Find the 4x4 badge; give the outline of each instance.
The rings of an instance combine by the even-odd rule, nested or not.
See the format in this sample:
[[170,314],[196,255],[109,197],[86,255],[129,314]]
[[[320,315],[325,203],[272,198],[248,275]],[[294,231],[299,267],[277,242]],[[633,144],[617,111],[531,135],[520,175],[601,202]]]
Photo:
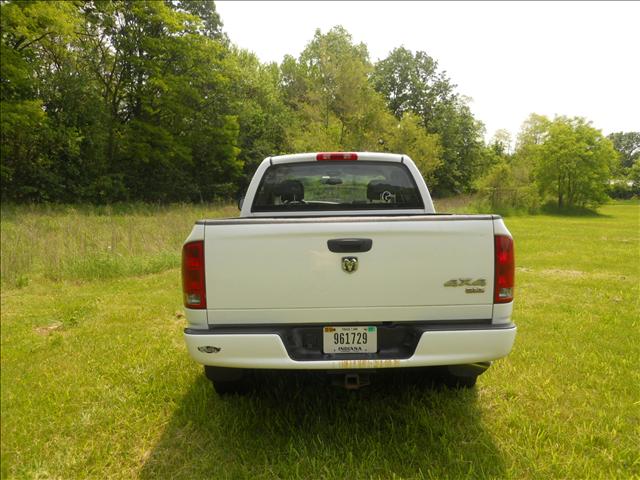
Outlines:
[[475,286],[479,286],[481,287],[486,285],[486,280],[482,278],[478,279],[460,278],[462,279],[452,279],[444,283],[444,287],[453,287],[470,286],[474,287]]

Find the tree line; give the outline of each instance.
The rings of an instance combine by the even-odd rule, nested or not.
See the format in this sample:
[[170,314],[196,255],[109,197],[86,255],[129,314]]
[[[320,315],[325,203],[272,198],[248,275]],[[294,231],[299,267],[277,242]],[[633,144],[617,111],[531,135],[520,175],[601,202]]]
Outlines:
[[640,132],[617,132],[606,137],[583,118],[559,116],[552,119],[542,115],[532,114],[523,124],[512,152],[509,147],[512,142],[507,131],[498,131],[489,145],[491,158],[487,173],[476,182],[481,197],[494,209],[513,209],[537,211],[545,200],[552,200],[559,208],[572,207],[596,207],[606,202],[609,197],[628,198],[640,195]]
[[[532,117],[519,136],[516,153],[506,151],[500,134],[486,145],[483,124],[472,114],[468,101],[430,55],[398,47],[377,63],[370,60],[366,45],[354,43],[346,29],[337,26],[324,33],[318,30],[298,58],[286,55],[281,63],[261,63],[256,56],[235,46],[225,34],[213,0],[135,1],[131,0],[19,1],[2,1],[0,27],[1,187],[3,201],[30,202],[203,201],[231,197],[246,184],[259,162],[267,156],[302,151],[385,151],[406,153],[414,159],[435,195],[449,195],[463,192],[504,190],[503,180],[537,199],[554,194],[564,204],[597,204],[603,200],[612,170],[637,166],[638,139],[630,164],[623,167],[619,158],[629,134],[622,133],[617,146],[582,119]],[[573,172],[588,169],[588,181]],[[566,176],[554,176],[559,164]],[[559,157],[556,150],[569,149]]]

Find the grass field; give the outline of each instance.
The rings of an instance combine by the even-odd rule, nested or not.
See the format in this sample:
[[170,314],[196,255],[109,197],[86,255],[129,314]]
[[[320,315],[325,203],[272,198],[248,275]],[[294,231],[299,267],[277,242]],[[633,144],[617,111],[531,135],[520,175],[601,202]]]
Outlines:
[[3,478],[222,478],[640,478],[640,204],[629,202],[602,207],[599,215],[568,217],[547,215],[510,217],[505,219],[517,242],[517,300],[514,319],[520,329],[513,353],[490,368],[473,391],[455,391],[432,386],[413,375],[385,374],[371,387],[353,393],[326,386],[324,377],[266,375],[248,397],[219,398],[187,355],[183,342],[178,260],[179,246],[196,217],[236,214],[232,207],[139,207],[128,209],[2,208],[1,383],[1,472]]

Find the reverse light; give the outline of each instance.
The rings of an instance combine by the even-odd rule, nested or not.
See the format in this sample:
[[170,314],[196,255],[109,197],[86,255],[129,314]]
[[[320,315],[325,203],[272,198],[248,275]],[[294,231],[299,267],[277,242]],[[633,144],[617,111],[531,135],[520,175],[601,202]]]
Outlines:
[[200,240],[186,243],[183,247],[182,254],[182,273],[183,293],[184,307],[194,309],[206,309],[206,293],[204,263],[204,242]]
[[494,237],[495,247],[495,270],[494,303],[507,303],[513,301],[514,291],[515,260],[514,253],[514,243],[511,237],[504,235],[497,235]]
[[316,156],[316,160],[319,161],[345,160],[349,161],[349,160],[353,161],[358,159],[357,153],[333,152],[326,152],[322,153],[318,153]]

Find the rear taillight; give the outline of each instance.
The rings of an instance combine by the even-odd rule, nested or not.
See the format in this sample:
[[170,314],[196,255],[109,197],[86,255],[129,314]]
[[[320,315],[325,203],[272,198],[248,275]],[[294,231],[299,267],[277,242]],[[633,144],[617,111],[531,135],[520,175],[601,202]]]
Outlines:
[[318,153],[316,156],[316,160],[319,161],[344,160],[357,160],[358,158],[357,153],[333,152],[327,152],[323,153]]
[[511,237],[503,235],[495,235],[495,276],[494,299],[494,303],[507,303],[513,301],[514,289],[514,275],[515,271],[514,248],[514,243]]
[[206,308],[206,293],[204,263],[204,242],[200,240],[186,243],[183,247],[182,256],[182,271],[183,293],[184,304],[186,308],[197,309],[202,309]]

